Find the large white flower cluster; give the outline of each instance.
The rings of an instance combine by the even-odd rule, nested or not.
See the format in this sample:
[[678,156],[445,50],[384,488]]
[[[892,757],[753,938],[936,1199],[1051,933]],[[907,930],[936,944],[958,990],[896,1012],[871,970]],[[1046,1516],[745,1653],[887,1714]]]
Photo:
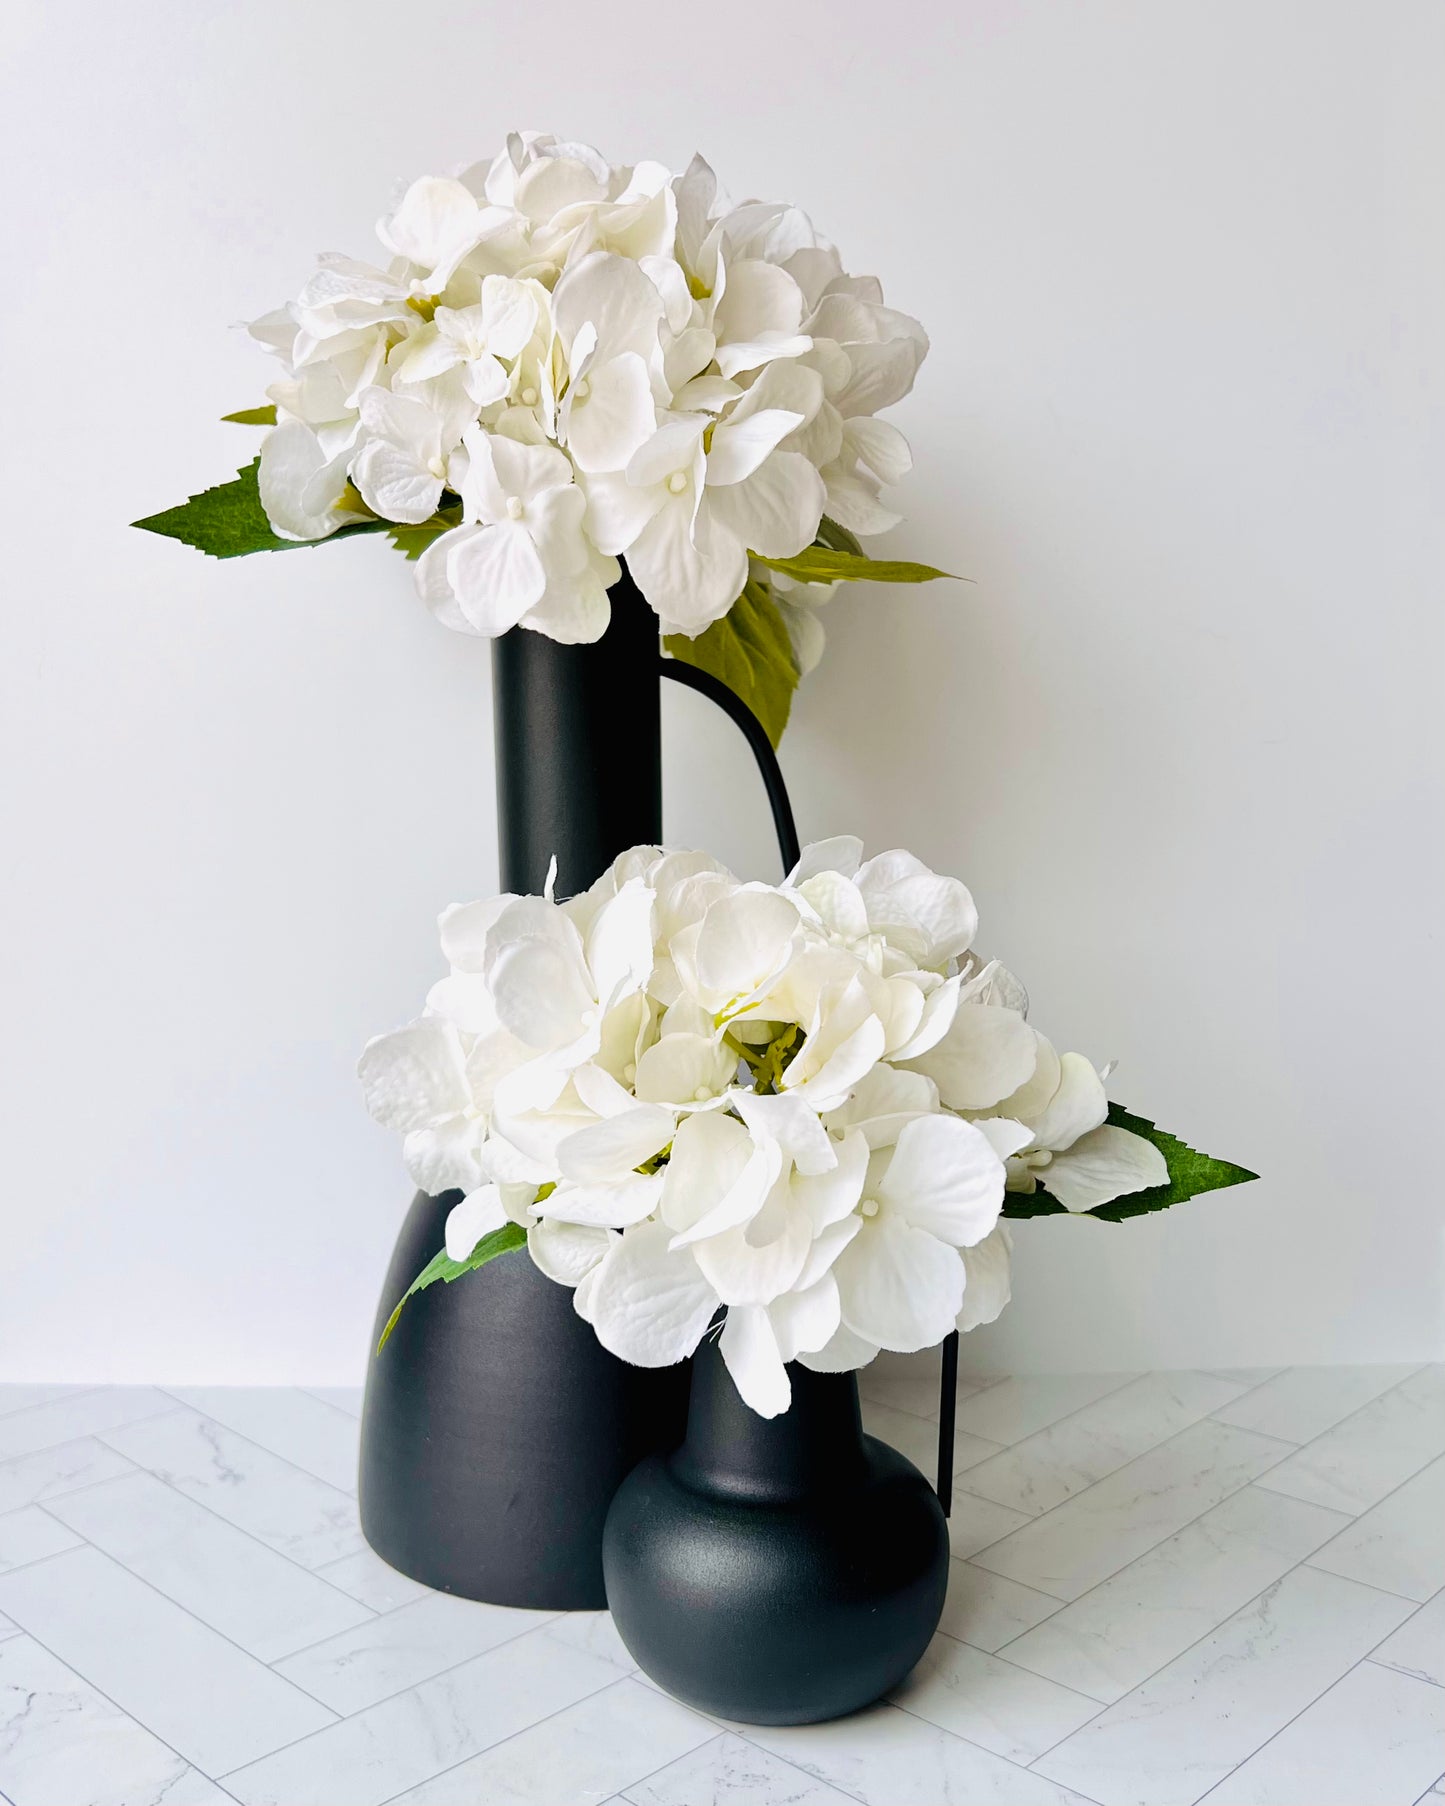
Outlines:
[[969,953],[978,920],[968,889],[899,850],[865,861],[855,838],[812,845],[781,886],[741,882],[706,854],[640,847],[623,854],[590,890],[568,901],[512,896],[448,908],[439,923],[450,974],[432,989],[422,1018],[367,1045],[359,1068],[372,1115],[403,1134],[407,1166],[423,1189],[465,1191],[447,1221],[447,1254],[464,1262],[487,1234],[523,1225],[532,1260],[552,1279],[575,1288],[575,1306],[607,1348],[635,1365],[666,1366],[689,1355],[723,1306],[722,1351],[743,1399],[766,1417],[788,1408],[787,1361],[827,1371],[859,1368],[883,1348],[911,1352],[995,1317],[1009,1298],[1009,1237],[1000,1218],[1006,1192],[1044,1185],[1056,1201],[1081,1212],[1168,1178],[1154,1145],[1107,1121],[1103,1079],[1080,1054],[1061,1054],[1026,1020],[1023,988],[1002,966]]
[[515,133],[491,164],[414,182],[377,231],[390,259],[383,267],[331,254],[291,304],[250,329],[285,362],[286,376],[268,390],[279,420],[262,447],[259,495],[276,533],[313,541],[368,516],[417,525],[435,520],[445,494],[461,498],[461,521],[433,542],[418,563],[419,592],[446,625],[492,637],[520,623],[564,642],[593,641],[604,631],[620,556],[667,630],[695,636],[728,611],[748,579],[748,553],[789,558],[813,542],[824,513],[856,534],[876,533],[896,523],[879,496],[912,462],[902,434],[874,416],[908,393],[928,342],[916,320],[885,306],[875,278],[853,277],[799,209],[779,203],[726,204],[700,157],[677,179],[656,162],[614,168],[589,146]]

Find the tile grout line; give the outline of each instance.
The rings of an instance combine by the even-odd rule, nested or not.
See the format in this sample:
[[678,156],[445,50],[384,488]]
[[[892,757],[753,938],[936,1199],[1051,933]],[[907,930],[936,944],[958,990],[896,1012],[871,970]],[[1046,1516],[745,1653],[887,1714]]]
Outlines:
[[1434,1687],[1445,1692],[1445,1682],[1435,1680],[1431,1677],[1416,1670],[1408,1669],[1380,1660],[1372,1652],[1360,1660],[1357,1666],[1370,1666]]
[[[105,1431],[94,1430],[68,1434],[54,1441],[20,1453],[4,1456],[2,1466],[55,1450],[74,1442],[89,1439],[103,1442],[105,1435],[141,1423],[152,1422],[170,1413],[175,1405],[168,1403],[162,1409],[148,1412],[124,1422],[108,1426]],[[27,1411],[44,1409],[46,1406],[33,1406],[0,1418],[0,1425],[7,1421],[18,1421]],[[101,1385],[91,1391],[104,1392],[110,1388]],[[149,1390],[161,1392],[161,1388],[153,1387]],[[171,1395],[162,1393],[169,1401]]]
[[[453,1664],[422,1681],[414,1682],[381,1700],[376,1701],[354,1713],[335,1715],[332,1725],[322,1726],[277,1748],[227,1771],[225,1776],[218,1778],[222,1781],[229,1777],[233,1777],[246,1768],[263,1761],[268,1761],[286,1751],[294,1749],[316,1737],[335,1729],[337,1725],[346,1724],[353,1722],[375,1707],[387,1704],[404,1694],[448,1675],[487,1654],[492,1651],[480,1651]],[[629,1675],[618,1674],[614,1679],[607,1682],[563,1706],[528,1725],[521,1727],[521,1731],[510,1735],[520,1735],[522,1731],[532,1730],[537,1725],[548,1722],[570,1708],[596,1696],[621,1679],[630,1678]],[[428,1783],[439,1775],[449,1772],[450,1768],[459,1767],[459,1763],[438,1771],[406,1786],[399,1792],[404,1793],[415,1787]],[[492,1744],[485,1745],[479,1750],[473,1752],[473,1756],[488,1753],[508,1739],[503,1738]],[[532,1627],[521,1635],[542,1634],[550,1627],[544,1625]],[[508,1639],[508,1644],[494,1646],[498,1648],[507,1647],[521,1638]],[[381,1806],[389,1806],[389,1802],[399,1796],[392,1795]],[[467,1756],[464,1761],[474,1759]],[[207,1779],[218,1779],[208,1775]]]
[[[62,1402],[58,1397],[8,1409],[0,1409],[0,1422],[12,1419],[20,1419],[28,1412],[43,1409],[50,1405]],[[79,1398],[89,1396],[98,1391],[107,1390],[106,1382],[80,1383],[73,1392],[69,1394],[69,1398]],[[44,1384],[48,1382],[9,1382],[16,1385],[33,1384]],[[60,1385],[68,1384],[64,1382],[54,1382]]]
[[[175,1496],[178,1500],[194,1506],[205,1513],[212,1520],[234,1531],[258,1548],[267,1552],[282,1560],[302,1574],[307,1575],[325,1585],[340,1598],[347,1600],[361,1609],[370,1612],[373,1618],[387,1617],[391,1611],[402,1609],[401,1607],[391,1607],[385,1612],[379,1612],[336,1585],[315,1569],[309,1568],[273,1545],[265,1541],[241,1525],[213,1510],[209,1505],[174,1486],[162,1475],[139,1464],[133,1464],[133,1473],[142,1475],[153,1480]],[[133,1474],[112,1475],[106,1479],[87,1483],[83,1486],[64,1493],[52,1495],[53,1501],[96,1490],[102,1487],[130,1480]],[[100,1553],[109,1554],[98,1544],[92,1543],[90,1538],[83,1536],[81,1532],[76,1531],[54,1512],[49,1509],[46,1500],[36,1500],[32,1502],[33,1508],[40,1510],[74,1535],[79,1536],[87,1546],[95,1547]],[[137,1578],[144,1578],[127,1563],[114,1556],[108,1557],[128,1572],[135,1573]],[[352,1559],[344,1555],[328,1559],[338,1561]],[[281,1656],[278,1660],[289,1659]],[[65,1553],[65,1551],[58,1551],[54,1553]],[[415,1602],[407,1601],[402,1604]]]
[[[1037,1757],[1032,1759],[1030,1767],[1042,1760],[1070,1738],[1087,1728],[1106,1712],[1127,1700],[1174,1664],[1214,1636],[1228,1624],[1254,1606],[1268,1594],[1280,1588],[1284,1582],[1309,1565],[1308,1558],[1301,1558],[1275,1580],[1264,1587],[1225,1618],[1214,1625],[1185,1647],[1171,1656],[1139,1681],[1118,1699],[1102,1705],[1101,1712],[1096,1714],[1084,1724],[1060,1739]],[[1326,1685],[1320,1694],[1316,1695],[1301,1708],[1301,1712],[1307,1709],[1312,1705],[1326,1692],[1341,1680],[1367,1657],[1361,1657],[1354,1662],[1340,1675]],[[1386,1597],[1396,1598],[1399,1596],[1384,1594],[1382,1589],[1370,1587],[1366,1583],[1349,1580],[1349,1584],[1362,1587],[1367,1591],[1379,1593]],[[1197,1796],[1191,1806],[1198,1806],[1205,1796]],[[1330,1579],[1344,1579],[1348,1581],[1348,1577],[1330,1575]],[[1264,1741],[1269,1742],[1273,1736],[1279,1734],[1276,1730]],[[1211,1788],[1220,1784],[1220,1782],[1211,1783]],[[1241,1759],[1241,1763],[1248,1760],[1247,1756]],[[1257,1753],[1252,1749],[1248,1755]],[[1393,1630],[1386,1637],[1395,1634]],[[1256,1748],[1264,1748],[1263,1743]],[[1323,1572],[1319,1570],[1311,1570],[1315,1572]],[[1223,1775],[1220,1780],[1227,1779]],[[1237,1763],[1235,1767],[1241,1766]],[[1294,1716],[1299,1716],[1298,1712]]]
[[[166,1392],[166,1396],[172,1398],[178,1409],[189,1411],[195,1416],[234,1436],[278,1460],[283,1462],[321,1484],[355,1501],[358,1497],[358,1487],[347,1488],[339,1487],[334,1482],[260,1442],[256,1438],[238,1430],[170,1393]],[[351,1419],[348,1414],[337,1412],[338,1416],[343,1420],[357,1425],[359,1438],[359,1420]],[[263,1390],[290,1391],[299,1390],[295,1388],[277,1387]],[[322,1404],[326,1401],[315,1401]]]
[[[170,1752],[189,1769],[216,1785],[220,1785],[216,1778],[208,1774],[165,1739],[58,1654],[51,1646],[29,1630],[23,1630],[23,1635],[48,1654],[70,1675],[115,1709],[127,1724],[134,1724]],[[235,1797],[223,1788],[229,1799]]]
[[[77,1547],[90,1550],[107,1563],[126,1575],[172,1607],[179,1611],[204,1630],[219,1638],[235,1650],[247,1661],[255,1664],[284,1684],[292,1686],[327,1711],[332,1713],[333,1722],[338,1722],[346,1715],[340,1714],[306,1689],[291,1681],[287,1676],[276,1674],[273,1665],[246,1649],[225,1632],[208,1623],[179,1601],[173,1599],[157,1587],[144,1576],[136,1572],[101,1548],[87,1539],[82,1538],[81,1542],[74,1548],[58,1551],[51,1555],[27,1566],[33,1567],[42,1565],[47,1561],[55,1561],[62,1557],[76,1553]],[[90,1680],[83,1670],[75,1669],[85,1680]],[[143,1720],[137,1719],[137,1722],[144,1724]],[[71,1534],[80,1534],[72,1531]],[[330,1727],[317,1727],[322,1729]]]

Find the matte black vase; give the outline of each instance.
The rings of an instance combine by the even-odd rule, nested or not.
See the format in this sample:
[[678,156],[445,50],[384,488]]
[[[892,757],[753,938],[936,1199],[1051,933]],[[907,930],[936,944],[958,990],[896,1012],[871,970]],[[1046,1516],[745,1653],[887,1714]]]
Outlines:
[[[627,1366],[606,1353],[572,1308],[572,1291],[545,1278],[522,1252],[493,1261],[458,1283],[434,1285],[410,1300],[384,1350],[370,1359],[362,1424],[359,1506],[365,1539],[389,1564],[430,1587],[491,1603],[547,1609],[600,1609],[605,1603],[600,1544],[607,1507],[620,1481],[647,1450],[674,1446],[682,1435],[688,1383],[685,1366],[654,1373]],[[559,898],[587,887],[622,849],[662,837],[658,619],[625,575],[611,593],[612,623],[595,645],[568,646],[518,628],[494,642],[493,663],[500,881],[505,891],[540,893],[555,854]],[[446,1214],[461,1194],[417,1195],[398,1239],[379,1302],[371,1349],[404,1290],[443,1244]]]
[[792,1407],[777,1419],[763,1420],[742,1403],[711,1335],[694,1356],[686,1439],[676,1453],[646,1457],[621,1486],[606,1520],[604,1559],[609,1606],[625,1644],[644,1671],[679,1700],[727,1719],[762,1724],[816,1723],[860,1709],[895,1687],[917,1663],[938,1625],[947,1586],[949,1547],[944,1513],[927,1479],[898,1452],[862,1432],[856,1380],[853,1374],[818,1374],[791,1364]]

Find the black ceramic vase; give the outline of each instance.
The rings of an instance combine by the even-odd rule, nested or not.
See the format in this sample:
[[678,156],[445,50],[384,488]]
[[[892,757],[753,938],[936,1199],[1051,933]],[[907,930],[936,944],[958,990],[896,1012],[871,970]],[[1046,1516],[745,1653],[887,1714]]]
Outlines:
[[856,1378],[789,1366],[793,1404],[775,1420],[761,1419],[741,1401],[711,1335],[694,1356],[686,1439],[673,1454],[647,1456],[622,1484],[607,1518],[603,1549],[608,1599],[618,1631],[642,1669],[676,1698],[723,1718],[766,1725],[827,1720],[861,1708],[896,1686],[919,1660],[938,1624],[947,1585],[949,1546],[944,1513],[928,1481],[904,1456],[862,1432]]
[[[681,1436],[686,1403],[686,1368],[646,1373],[608,1355],[572,1309],[572,1292],[544,1277],[522,1252],[496,1260],[456,1283],[435,1285],[410,1300],[384,1350],[370,1358],[362,1424],[359,1500],[363,1534],[384,1561],[430,1587],[491,1603],[547,1609],[599,1609],[605,1604],[600,1538],[609,1502],[624,1475],[648,1450],[674,1446]],[[500,880],[503,891],[541,893],[554,854],[559,899],[587,887],[622,849],[662,837],[658,620],[626,575],[611,593],[612,623],[595,645],[568,646],[519,628],[494,642],[493,661]],[[398,1239],[379,1303],[371,1348],[408,1284],[443,1244],[446,1214],[461,1194],[417,1195]]]

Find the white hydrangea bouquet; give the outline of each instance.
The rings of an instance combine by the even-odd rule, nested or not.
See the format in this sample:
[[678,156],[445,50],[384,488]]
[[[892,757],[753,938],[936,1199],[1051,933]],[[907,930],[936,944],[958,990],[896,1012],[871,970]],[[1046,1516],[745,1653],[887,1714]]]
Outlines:
[[605,630],[620,560],[657,615],[669,650],[735,689],[778,742],[798,679],[819,659],[823,635],[815,610],[841,579],[917,582],[945,574],[929,566],[865,558],[857,540],[898,524],[881,496],[912,464],[904,436],[877,414],[908,394],[929,343],[918,321],[885,305],[876,278],[851,276],[802,211],[780,202],[727,203],[700,157],[678,178],[656,162],[612,167],[590,146],[515,133],[492,162],[413,182],[377,229],[388,260],[380,265],[328,254],[294,301],[249,329],[283,364],[267,404],[226,418],[271,428],[256,462],[230,481],[137,524],[224,558],[382,530],[417,563],[417,591],[439,620],[456,630],[493,637],[519,625],[565,642],[594,642]]
[[721,1352],[743,1399],[763,1417],[789,1408],[788,1362],[832,1372],[863,1367],[882,1349],[913,1351],[995,1318],[1009,1299],[1009,1217],[1069,1210],[1117,1221],[1255,1175],[1203,1155],[1108,1101],[1103,1076],[1079,1053],[1060,1053],[1027,1019],[1026,993],[1011,972],[971,952],[978,918],[968,889],[899,850],[864,861],[860,841],[844,837],[810,846],[780,886],[742,882],[705,853],[630,849],[588,891],[566,901],[516,895],[449,908],[439,922],[450,973],[432,988],[421,1018],[368,1044],[359,1068],[371,1114],[401,1133],[409,1173],[429,1193],[460,1189],[440,1250],[406,1295],[524,1247],[549,1279],[574,1288],[575,1307],[609,1351],[640,1367],[668,1366],[690,1355],[722,1309]]

